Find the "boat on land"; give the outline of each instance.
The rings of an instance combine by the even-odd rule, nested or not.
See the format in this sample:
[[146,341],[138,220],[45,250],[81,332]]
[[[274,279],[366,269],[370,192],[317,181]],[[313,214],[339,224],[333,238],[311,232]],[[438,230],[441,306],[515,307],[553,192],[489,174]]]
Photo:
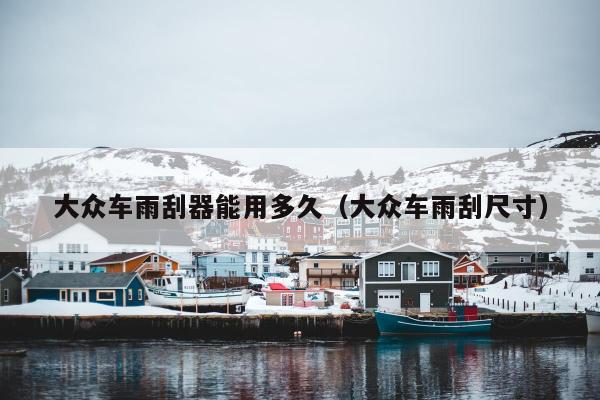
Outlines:
[[27,350],[23,349],[16,349],[18,350],[14,350],[0,351],[0,356],[3,357],[21,357],[26,356],[27,352]]
[[597,334],[600,333],[600,308],[596,307],[591,307],[593,308],[586,309],[586,320],[588,333],[593,333]]
[[[419,334],[462,335],[485,335],[491,333],[492,319],[479,317],[476,312],[476,306],[449,306],[448,317],[429,317],[425,318],[406,315],[381,310],[375,311],[375,316],[379,331],[382,335]],[[466,312],[465,314],[465,307],[469,307]]]
[[228,312],[242,312],[244,307],[251,295],[251,290],[244,288],[238,288],[218,290],[213,290],[199,289],[195,278],[173,275],[169,276],[167,275],[162,277],[153,279],[152,284],[146,284],[149,305],[182,310],[197,311],[200,309],[205,310],[224,310]]

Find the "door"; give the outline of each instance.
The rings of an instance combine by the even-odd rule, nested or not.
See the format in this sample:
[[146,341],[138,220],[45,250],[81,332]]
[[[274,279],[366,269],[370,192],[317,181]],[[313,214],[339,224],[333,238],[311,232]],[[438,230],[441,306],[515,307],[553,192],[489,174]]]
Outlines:
[[378,290],[377,294],[378,298],[377,306],[379,309],[394,310],[401,310],[401,290]]
[[88,300],[87,291],[85,290],[72,290],[71,293],[71,302],[87,302]]
[[420,293],[420,312],[426,313],[430,312],[430,310],[431,298],[430,300],[431,295],[428,291],[427,293]]

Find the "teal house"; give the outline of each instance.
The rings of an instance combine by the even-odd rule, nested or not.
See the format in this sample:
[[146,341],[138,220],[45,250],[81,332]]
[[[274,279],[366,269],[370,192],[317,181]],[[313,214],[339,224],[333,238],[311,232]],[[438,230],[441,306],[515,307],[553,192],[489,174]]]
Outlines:
[[134,272],[128,273],[39,273],[25,285],[26,294],[28,303],[38,300],[55,300],[69,302],[91,302],[114,306],[141,306],[145,304],[145,287],[139,275]]
[[220,252],[206,253],[197,255],[195,260],[199,277],[241,277],[245,276],[245,256],[239,253],[226,251],[222,251]]

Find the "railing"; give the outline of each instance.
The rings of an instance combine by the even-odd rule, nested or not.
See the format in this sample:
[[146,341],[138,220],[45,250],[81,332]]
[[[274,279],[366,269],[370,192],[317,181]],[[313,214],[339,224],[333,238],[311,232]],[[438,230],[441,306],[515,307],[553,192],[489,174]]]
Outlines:
[[166,270],[166,266],[164,262],[146,262],[144,263],[138,267],[137,272],[142,276],[146,273],[151,271],[158,272],[165,272]]
[[328,277],[351,278],[358,278],[358,270],[348,269],[323,268],[308,268],[307,271],[307,277]]

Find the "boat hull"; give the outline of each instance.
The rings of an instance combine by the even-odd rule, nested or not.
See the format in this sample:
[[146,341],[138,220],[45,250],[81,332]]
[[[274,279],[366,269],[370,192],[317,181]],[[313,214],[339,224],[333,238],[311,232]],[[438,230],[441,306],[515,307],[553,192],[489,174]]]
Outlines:
[[586,310],[586,320],[588,332],[589,333],[599,334],[600,332],[600,311],[598,311]]
[[175,292],[153,288],[147,288],[148,302],[153,306],[173,308],[183,308],[188,309],[198,307],[205,308],[216,307],[220,308],[230,306],[245,305],[251,295],[250,291],[245,289],[230,291],[221,291],[197,293],[187,293]]
[[467,321],[435,321],[418,319],[407,316],[376,311],[375,314],[378,327],[381,334],[388,335],[415,334],[464,335],[485,335],[491,332],[492,319],[488,319]]

